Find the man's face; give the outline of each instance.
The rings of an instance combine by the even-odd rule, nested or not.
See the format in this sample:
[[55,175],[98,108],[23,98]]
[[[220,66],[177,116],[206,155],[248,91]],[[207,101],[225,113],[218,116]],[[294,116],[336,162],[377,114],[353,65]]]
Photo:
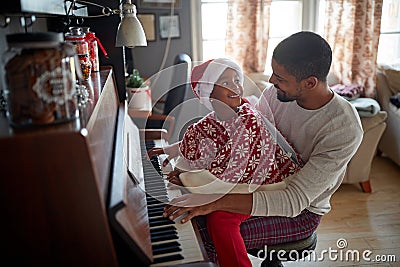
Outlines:
[[272,68],[273,72],[269,80],[269,82],[273,84],[277,89],[277,97],[280,101],[285,102],[295,101],[301,99],[303,90],[302,90],[300,82],[297,82],[295,77],[287,72],[285,68],[281,65],[279,65],[273,58],[272,63]]

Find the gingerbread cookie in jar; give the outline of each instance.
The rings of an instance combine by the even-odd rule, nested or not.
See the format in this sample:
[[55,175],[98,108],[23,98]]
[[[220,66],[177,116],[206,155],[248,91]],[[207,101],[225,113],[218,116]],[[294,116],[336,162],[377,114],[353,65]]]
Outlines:
[[65,122],[75,119],[78,115],[78,108],[76,100],[76,77],[75,66],[76,56],[74,48],[70,45],[63,42],[63,35],[59,33],[46,32],[42,33],[37,32],[35,33],[19,33],[6,36],[8,46],[8,50],[3,54],[3,61],[4,65],[6,86],[5,91],[7,106],[7,116],[11,125],[15,127],[22,127],[36,125],[46,125]]

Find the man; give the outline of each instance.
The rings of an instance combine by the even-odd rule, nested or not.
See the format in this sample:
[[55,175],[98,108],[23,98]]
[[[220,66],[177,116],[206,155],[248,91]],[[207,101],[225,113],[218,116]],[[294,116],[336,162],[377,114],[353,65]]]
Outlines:
[[[229,238],[221,238],[238,226],[225,225],[223,221],[207,224],[207,231],[212,236],[218,236],[228,244],[226,253],[232,257],[231,265],[248,266],[250,261],[233,255],[245,253],[246,249],[261,248],[266,245],[288,242],[306,238],[315,231],[323,215],[330,211],[330,199],[341,183],[348,163],[361,143],[363,132],[359,117],[354,107],[330,89],[326,79],[331,65],[332,53],[330,46],[321,36],[311,32],[299,32],[283,40],[274,50],[272,61],[273,72],[270,81],[274,86],[265,90],[257,105],[258,110],[267,117],[270,108],[277,127],[295,148],[305,164],[301,170],[285,180],[286,188],[281,190],[256,192],[252,194],[230,194],[222,196],[210,195],[188,194],[173,200],[165,209],[164,216],[174,219],[182,215],[181,222],[186,222],[196,216],[208,214],[218,210],[237,213],[250,214],[254,216],[242,223],[239,228],[244,241],[241,247],[229,247]],[[210,257],[213,258],[213,250],[206,231],[202,231],[202,236]]]

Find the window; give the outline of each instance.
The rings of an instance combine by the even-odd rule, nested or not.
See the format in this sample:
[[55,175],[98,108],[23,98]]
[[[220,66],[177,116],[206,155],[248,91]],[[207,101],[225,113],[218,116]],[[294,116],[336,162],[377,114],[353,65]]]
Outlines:
[[202,59],[209,59],[223,56],[225,49],[225,37],[227,21],[226,22],[227,8],[227,0],[217,1],[205,0],[207,1],[202,1],[201,9],[201,13],[205,15],[202,16],[202,34],[203,52]]
[[382,9],[381,30],[380,38],[379,43],[377,60],[378,64],[383,64],[400,63],[400,0],[384,0]]
[[[291,34],[303,30],[309,30],[321,33],[323,29],[323,23],[321,23],[323,16],[319,16],[320,12],[324,12],[325,6],[325,0],[273,0],[271,7],[269,41],[267,56],[266,73],[272,73],[270,65],[273,50],[280,41]],[[221,57],[225,56],[225,43],[226,21],[228,0],[202,0],[200,1],[193,1],[192,12],[198,15],[197,23],[201,25],[201,32],[197,32],[197,40],[201,40],[200,44],[195,44],[196,37],[194,38],[194,50],[197,55],[196,60],[204,60],[212,58]]]

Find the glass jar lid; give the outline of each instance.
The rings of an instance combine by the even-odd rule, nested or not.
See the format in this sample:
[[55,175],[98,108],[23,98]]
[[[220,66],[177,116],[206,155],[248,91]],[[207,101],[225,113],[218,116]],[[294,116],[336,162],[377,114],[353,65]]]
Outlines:
[[82,38],[82,40],[85,36],[85,33],[84,33],[82,28],[80,27],[70,27],[68,32],[65,34],[66,38]]

